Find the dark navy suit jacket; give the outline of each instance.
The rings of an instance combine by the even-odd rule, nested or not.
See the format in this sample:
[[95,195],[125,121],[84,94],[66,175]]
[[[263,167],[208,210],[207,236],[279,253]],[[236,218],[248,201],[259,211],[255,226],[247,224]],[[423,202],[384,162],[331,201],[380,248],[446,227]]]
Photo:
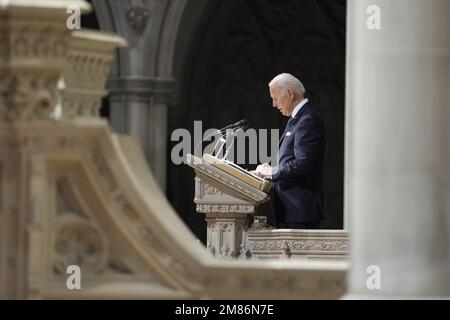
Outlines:
[[276,215],[278,222],[318,222],[325,218],[326,204],[323,175],[327,146],[327,135],[324,123],[318,112],[307,102],[289,123],[280,140],[278,159],[278,167],[274,167],[272,180],[275,184],[275,197],[274,202]]

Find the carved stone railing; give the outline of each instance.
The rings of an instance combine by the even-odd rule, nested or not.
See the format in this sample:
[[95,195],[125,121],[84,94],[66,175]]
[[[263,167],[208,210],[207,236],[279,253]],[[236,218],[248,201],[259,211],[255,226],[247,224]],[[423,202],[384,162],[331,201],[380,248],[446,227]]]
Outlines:
[[349,241],[348,232],[341,230],[278,230],[274,229],[258,230],[249,229],[247,236],[247,246],[254,256],[261,259],[288,258],[302,258],[312,260],[322,260],[335,259],[344,260],[348,259],[349,251]]

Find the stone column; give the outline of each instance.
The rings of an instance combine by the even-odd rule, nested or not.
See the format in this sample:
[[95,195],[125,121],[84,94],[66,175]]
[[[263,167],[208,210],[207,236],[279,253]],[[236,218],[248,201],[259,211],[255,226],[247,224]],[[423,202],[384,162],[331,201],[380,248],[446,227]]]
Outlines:
[[29,252],[30,244],[37,240],[32,235],[32,231],[42,226],[37,216],[38,207],[33,192],[37,185],[29,185],[29,177],[32,173],[30,157],[32,145],[44,146],[45,142],[39,136],[23,133],[31,127],[37,130],[52,123],[51,115],[58,103],[58,82],[64,70],[69,46],[70,32],[66,23],[68,18],[67,9],[69,5],[78,6],[81,12],[89,11],[91,7],[87,2],[78,0],[71,1],[51,0],[44,2],[20,0],[10,0],[0,2],[0,181],[2,186],[0,200],[0,299],[26,298],[33,295],[38,284],[42,271],[30,267],[33,261],[39,260],[42,256],[41,252]]
[[101,29],[116,33],[127,39],[129,46],[125,49],[119,49],[117,62],[112,71],[108,84],[108,89],[110,93],[110,115],[111,125],[114,131],[130,134],[138,140],[144,149],[147,160],[160,187],[164,190],[166,186],[166,172],[168,137],[167,128],[168,100],[173,84],[173,67],[178,27],[187,0],[93,0]]
[[114,130],[119,132],[131,134],[139,140],[144,149],[145,154],[156,179],[164,191],[166,184],[167,142],[168,137],[167,130],[168,99],[173,82],[172,79],[165,79],[146,77],[119,77],[110,79],[108,86],[110,94],[111,123]]
[[[355,298],[376,297],[390,298],[443,297],[450,295],[450,252],[449,248],[450,196],[450,86],[450,21],[447,16],[450,11],[450,0],[398,0],[394,1],[372,0],[349,0],[348,4],[349,38],[349,91],[347,123],[347,207],[351,221],[351,272],[349,278],[349,297]],[[380,10],[380,30],[368,30],[367,20],[376,27],[376,8],[370,5],[376,5]],[[368,290],[367,281],[376,286],[376,275],[380,275],[380,289]]]

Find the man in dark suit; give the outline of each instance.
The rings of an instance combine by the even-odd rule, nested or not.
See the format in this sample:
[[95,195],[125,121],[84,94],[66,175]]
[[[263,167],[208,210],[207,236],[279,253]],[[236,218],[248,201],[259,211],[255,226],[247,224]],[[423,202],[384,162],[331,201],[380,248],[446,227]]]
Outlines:
[[272,80],[269,85],[271,97],[273,101],[273,107],[277,108],[283,115],[290,118],[283,134],[280,140],[278,158],[278,166],[273,167],[268,164],[259,165],[255,174],[274,182],[274,202],[278,228],[297,229],[317,229],[321,220],[325,218],[326,205],[323,174],[327,145],[327,135],[324,123],[321,117],[305,97],[305,89],[299,80],[290,74],[281,74]]

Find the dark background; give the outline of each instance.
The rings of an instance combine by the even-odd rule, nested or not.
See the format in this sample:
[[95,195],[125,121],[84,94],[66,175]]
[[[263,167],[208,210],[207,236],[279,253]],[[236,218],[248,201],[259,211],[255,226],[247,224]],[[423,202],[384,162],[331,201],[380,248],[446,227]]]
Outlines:
[[[194,121],[202,121],[204,131],[208,128],[219,128],[242,119],[248,119],[253,129],[279,129],[281,134],[287,121],[272,105],[268,90],[268,84],[273,77],[282,72],[290,72],[302,81],[307,91],[307,96],[323,117],[328,131],[328,154],[325,173],[328,209],[327,216],[321,227],[325,229],[341,229],[343,225],[343,186],[345,94],[346,0],[196,0],[188,2],[178,35],[175,71],[175,87],[169,107],[169,138],[174,129],[185,128],[193,134]],[[203,217],[196,213],[194,203],[194,175],[191,169],[185,166],[178,166],[168,163],[167,172],[167,197],[181,217],[202,242],[206,240],[206,227]],[[83,18],[83,26],[98,29],[94,13]],[[269,215],[269,223],[275,225],[271,205],[262,208],[262,213]],[[102,114],[107,118],[109,108],[106,98]],[[168,159],[175,143],[168,141]]]

